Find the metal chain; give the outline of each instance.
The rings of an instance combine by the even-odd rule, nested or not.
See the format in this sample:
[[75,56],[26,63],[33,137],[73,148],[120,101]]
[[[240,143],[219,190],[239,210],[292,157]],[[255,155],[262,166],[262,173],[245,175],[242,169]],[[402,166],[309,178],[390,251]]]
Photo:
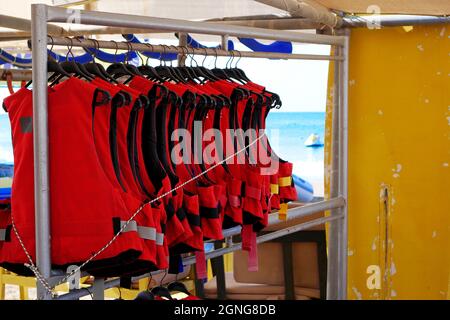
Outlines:
[[53,295],[52,289],[51,287],[45,278],[44,278],[35,265],[32,259],[21,238],[15,225],[13,214],[11,212],[11,222],[13,230],[20,244],[30,263],[28,265],[26,262],[25,266],[31,270],[35,275],[37,279],[41,282],[45,289]]
[[165,193],[147,202],[143,203],[123,225],[120,229],[108,243],[78,267],[73,270],[54,285],[52,287],[43,276],[35,265],[28,251],[23,243],[15,226],[13,218],[12,219],[12,225],[15,233],[30,263],[24,265],[27,267],[35,274],[37,279],[50,294],[54,297],[57,295],[52,290],[57,286],[68,281],[68,279],[81,270],[85,266],[108,248],[127,227],[132,220],[143,210],[145,206],[149,205],[171,194],[175,191],[196,180],[210,171],[221,165],[244,151],[266,135],[262,134],[248,145],[202,172],[176,187]]

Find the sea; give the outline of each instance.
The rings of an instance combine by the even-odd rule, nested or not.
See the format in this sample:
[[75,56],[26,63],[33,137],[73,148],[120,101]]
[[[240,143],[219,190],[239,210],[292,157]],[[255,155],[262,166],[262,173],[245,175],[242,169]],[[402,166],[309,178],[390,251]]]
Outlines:
[[[323,170],[324,151],[323,147],[313,148],[305,147],[304,142],[310,134],[315,133],[319,135],[323,141],[324,137],[325,123],[325,112],[278,112],[274,111],[269,113],[267,121],[267,132],[272,147],[281,158],[294,164],[294,174],[313,184],[318,193],[323,186]],[[10,123],[7,115],[4,113],[0,115],[0,163],[13,163],[13,156],[11,140]]]

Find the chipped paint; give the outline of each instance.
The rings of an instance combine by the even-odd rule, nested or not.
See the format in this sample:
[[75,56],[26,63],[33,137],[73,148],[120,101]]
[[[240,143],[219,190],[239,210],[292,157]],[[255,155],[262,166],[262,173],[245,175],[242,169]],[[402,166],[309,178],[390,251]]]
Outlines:
[[443,167],[448,167],[450,165],[447,163],[443,163]]
[[437,234],[437,232],[435,229],[432,233],[432,238],[436,238]]
[[450,116],[447,117],[448,124],[450,127]]
[[383,115],[383,111],[381,109],[379,110],[378,111],[378,115],[381,115],[379,116]]
[[391,290],[390,296],[392,297],[396,297],[397,295],[396,291],[392,289]]
[[394,173],[393,176],[393,178],[398,178],[401,176],[397,173]]
[[445,35],[446,27],[443,27],[440,32],[440,37],[444,37]]
[[359,292],[357,288],[353,286],[352,289],[352,290],[354,293],[357,299],[358,300],[362,300],[362,296],[361,292]]
[[391,261],[390,274],[392,276],[396,274],[397,272],[395,264],[393,261]]
[[356,82],[353,78],[352,80],[349,80],[349,84],[350,86],[354,86]]
[[354,255],[354,251],[349,249],[348,252],[348,256],[353,256]]
[[423,45],[419,44],[418,46],[417,44],[417,48],[418,50],[423,52],[424,50]]
[[430,102],[429,99],[425,99],[424,102],[427,104]]

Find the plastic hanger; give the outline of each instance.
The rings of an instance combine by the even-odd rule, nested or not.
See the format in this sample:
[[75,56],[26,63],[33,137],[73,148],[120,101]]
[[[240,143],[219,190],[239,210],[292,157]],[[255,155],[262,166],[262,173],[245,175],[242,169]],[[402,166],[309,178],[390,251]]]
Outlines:
[[[47,62],[47,71],[53,74],[48,78],[47,82],[53,82],[53,80],[60,76],[70,78],[71,76],[70,74],[66,72],[52,56],[48,55]],[[50,51],[52,50],[54,45],[52,36],[49,36],[51,40],[51,47]],[[29,87],[29,86],[32,82],[32,80],[31,80],[26,83],[25,87]]]
[[169,290],[161,284],[167,275],[167,270],[166,270],[164,275],[160,282],[160,285],[153,288],[152,288],[150,292],[156,296],[158,296],[162,298],[166,298],[169,300],[174,300],[171,295]]
[[[138,67],[139,71],[150,80],[157,81],[161,83],[164,82],[164,79],[160,77],[153,67],[152,67],[148,65],[149,60],[149,56],[148,55],[145,64],[143,62],[141,55],[139,55],[142,61],[141,66]],[[155,51],[154,50],[152,45],[148,43],[145,43],[145,45],[151,48],[151,52]]]
[[170,292],[176,291],[184,293],[188,295],[192,295],[191,294],[183,283],[176,280],[168,285],[167,288],[169,291]]
[[[126,66],[124,63],[115,61],[114,63],[109,66],[106,70],[107,73],[112,77],[116,79],[121,78],[119,77],[126,76],[133,77],[134,75]],[[118,44],[115,40],[111,40],[116,46],[115,57],[117,57],[118,48]],[[127,55],[125,56],[128,56],[128,52]]]
[[[89,81],[92,81],[93,79],[92,75],[88,73],[86,69],[82,65],[78,63],[74,60],[74,56],[72,52],[73,43],[73,39],[68,37],[65,37],[70,40],[70,47],[68,47],[68,52],[66,56],[66,61],[61,62],[60,65],[66,72],[70,74],[74,74],[76,76],[84,78]],[[71,55],[72,59],[73,60],[69,60],[69,54]]]
[[[90,62],[84,65],[87,71],[91,73],[91,74],[100,78],[106,81],[108,81],[117,84],[118,82],[106,72],[105,68],[100,63],[96,63],[95,58],[96,60],[96,54],[97,50],[94,50],[94,53],[91,53],[91,54],[93,58],[93,62]],[[99,49],[100,47],[97,40],[94,39],[90,39],[93,41],[94,45],[94,49]]]
[[[160,61],[160,66],[155,67],[156,72],[164,79],[172,80],[176,83],[185,83],[186,81],[179,75],[175,73],[173,68],[166,65],[165,61],[163,66],[162,61],[161,59]],[[163,49],[163,54],[165,54],[166,49],[165,51],[166,46],[163,45],[164,51]]]

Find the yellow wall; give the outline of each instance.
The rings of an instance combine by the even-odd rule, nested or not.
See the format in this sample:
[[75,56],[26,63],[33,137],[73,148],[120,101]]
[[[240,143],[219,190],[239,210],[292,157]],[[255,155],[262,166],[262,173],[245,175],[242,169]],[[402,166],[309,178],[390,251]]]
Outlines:
[[[349,266],[348,295],[350,299],[447,299],[450,294],[450,182],[450,25],[414,27],[410,32],[407,28],[387,28],[380,30],[352,29],[350,40],[349,110]],[[366,283],[369,276],[366,271],[371,264],[381,268],[381,288],[369,290]],[[383,188],[387,189],[387,206],[384,205]],[[327,113],[329,125],[331,113]],[[327,151],[326,161],[330,159]]]

